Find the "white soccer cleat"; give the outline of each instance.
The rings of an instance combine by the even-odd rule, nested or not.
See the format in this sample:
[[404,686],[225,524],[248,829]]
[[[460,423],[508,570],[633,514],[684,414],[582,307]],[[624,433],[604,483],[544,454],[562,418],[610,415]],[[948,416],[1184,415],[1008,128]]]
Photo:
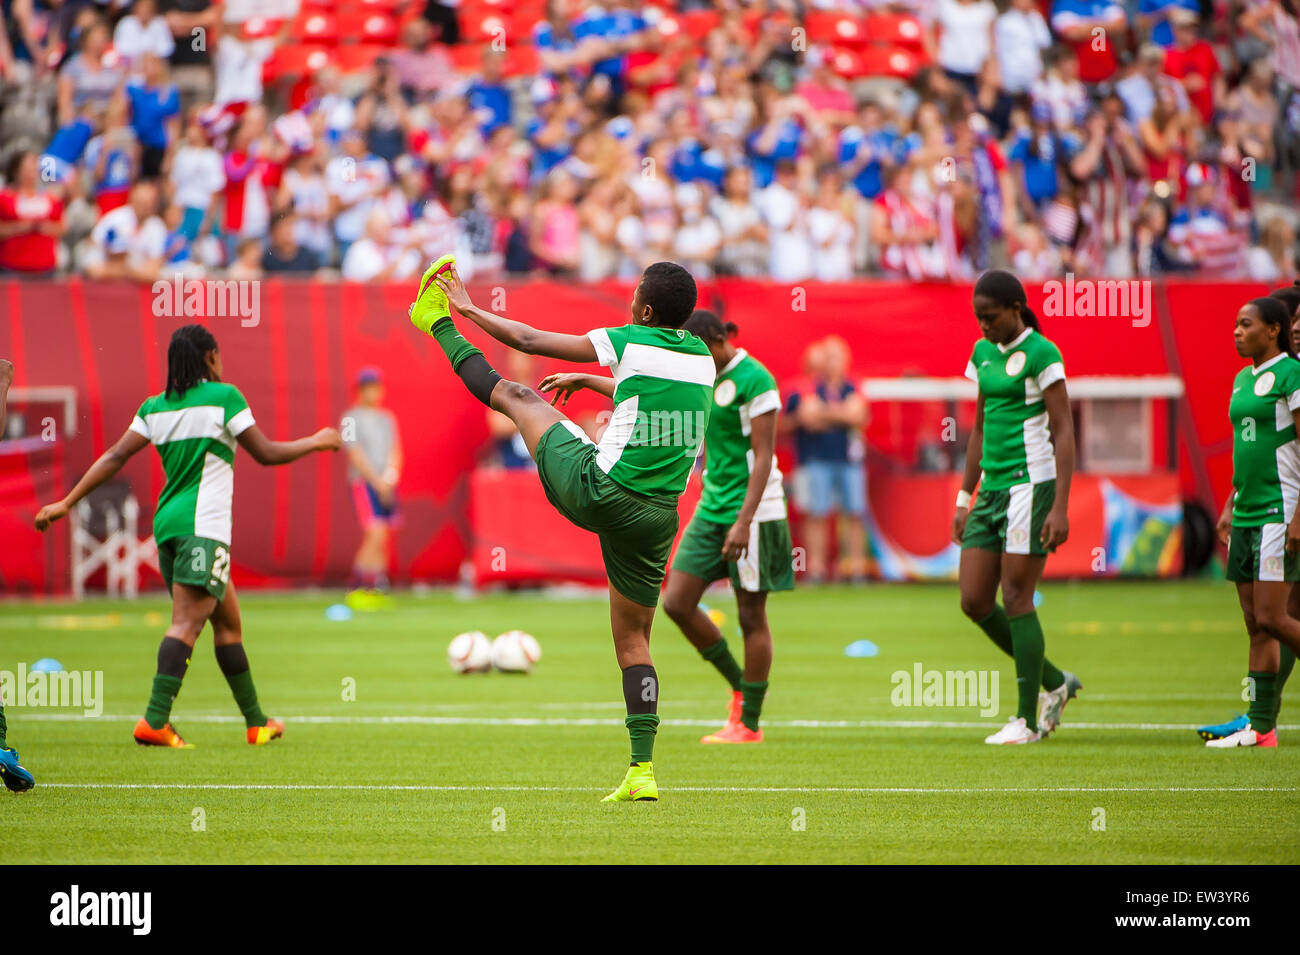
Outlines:
[[1038,700],[1038,715],[1037,722],[1041,736],[1045,738],[1059,727],[1063,711],[1066,705],[1082,687],[1077,677],[1073,673],[1063,671],[1064,681],[1056,690],[1040,692]]
[[1276,745],[1276,734],[1259,734],[1252,727],[1248,726],[1221,738],[1208,740],[1205,745],[1209,748],[1232,748]]
[[1038,742],[1042,737],[1038,731],[1028,729],[1025,718],[1017,717],[1010,720],[999,731],[985,738],[985,743],[998,745],[1007,744],[1020,744]]

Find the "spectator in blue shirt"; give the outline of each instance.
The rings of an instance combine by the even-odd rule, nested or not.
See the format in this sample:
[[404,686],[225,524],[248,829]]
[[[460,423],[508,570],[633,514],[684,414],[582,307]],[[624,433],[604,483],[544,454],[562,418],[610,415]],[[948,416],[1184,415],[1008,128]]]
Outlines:
[[792,98],[781,98],[776,89],[765,90],[762,102],[767,118],[766,122],[748,137],[746,144],[754,174],[755,187],[759,189],[765,188],[773,182],[778,161],[793,160],[799,157],[803,134],[803,127],[795,117],[802,101]]
[[467,94],[469,105],[479,123],[485,142],[498,127],[510,124],[512,117],[512,93],[502,81],[504,54],[487,46],[483,48],[481,73],[470,86]]
[[894,127],[884,125],[881,107],[877,102],[868,99],[859,110],[859,125],[845,127],[839,138],[839,158],[842,174],[851,179],[861,195],[868,199],[874,199],[883,190],[882,167],[897,164],[903,143]]
[[849,375],[849,349],[843,339],[832,336],[811,345],[805,353],[805,366],[809,376],[806,386],[788,396],[783,426],[793,432],[797,464],[794,500],[803,517],[803,537],[807,547],[807,572],[814,582],[828,580],[832,519],[836,513],[844,520],[844,543],[838,550],[841,565],[848,579],[864,579],[867,567],[865,545],[866,485],[862,431],[867,421],[867,406]]
[[143,76],[138,79],[132,79],[125,87],[131,110],[131,125],[141,148],[141,175],[151,178],[159,176],[168,145],[175,138],[180,110],[179,94],[175,85],[169,82],[165,62],[151,53],[144,53],[139,58]]
[[1137,14],[1137,19],[1142,27],[1150,32],[1150,41],[1163,48],[1169,48],[1175,45],[1171,17],[1175,9],[1185,9],[1200,16],[1201,8],[1198,0],[1139,0]]

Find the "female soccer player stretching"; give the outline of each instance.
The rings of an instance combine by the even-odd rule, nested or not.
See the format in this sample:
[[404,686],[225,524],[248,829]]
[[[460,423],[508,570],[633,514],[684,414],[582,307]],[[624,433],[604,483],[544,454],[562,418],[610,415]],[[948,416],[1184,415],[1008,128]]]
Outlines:
[[315,451],[338,451],[341,437],[334,428],[323,428],[314,435],[289,442],[271,441],[260,431],[239,389],[222,381],[222,362],[215,337],[200,325],[188,325],[173,332],[168,349],[168,377],[164,393],[146,399],[123,437],[97,460],[62,501],[42,507],[34,519],[37,530],[44,531],[100,485],[111,479],[132,456],[151,443],[158,449],[166,476],[153,521],[160,570],[172,599],[172,620],[159,647],[156,673],[144,717],[134,727],[137,744],[181,748],[189,747],[168,720],[188,667],[192,651],[206,621],[211,621],[217,661],[245,718],[247,743],[260,746],[283,735],[283,722],[267,718],[260,707],[242,640],[242,625],[235,587],[229,582],[235,445],[240,444],[259,465],[284,465]]
[[[665,611],[706,660],[714,665],[731,686],[732,698],[726,726],[702,738],[701,743],[760,743],[763,739],[759,719],[774,651],[766,613],[767,592],[794,589],[792,551],[781,472],[773,458],[781,399],[773,376],[755,359],[729,342],[737,326],[723,322],[712,311],[696,310],[683,327],[706,342],[718,372],[705,440],[705,466],[702,498],[677,548],[664,597]],[[729,577],[735,594],[744,647],[744,670],[738,665],[717,626],[698,605],[710,583]]]
[[[1043,336],[1019,280],[1007,270],[990,270],[980,277],[973,292],[973,308],[983,336],[975,346],[965,374],[978,384],[976,417],[968,448],[962,487],[957,497],[952,537],[962,548],[958,575],[962,610],[1015,662],[1018,691],[1018,713],[1002,729],[986,738],[986,744],[1017,744],[1038,742],[1059,725],[1062,709],[1082,686],[1073,674],[1059,670],[1045,658],[1044,636],[1032,600],[1048,555],[1068,536],[1067,501],[1074,464],[1074,436],[1062,358],[1057,346]],[[973,511],[969,506],[978,481],[980,491]],[[995,603],[1000,583],[1005,608]]]
[[1253,691],[1247,715],[1250,724],[1206,744],[1210,748],[1277,747],[1275,724],[1280,644],[1300,653],[1300,623],[1287,612],[1293,582],[1300,580],[1300,518],[1296,506],[1300,491],[1300,445],[1297,441],[1297,425],[1300,421],[1300,368],[1291,339],[1291,316],[1280,299],[1259,297],[1243,305],[1237,314],[1234,336],[1237,353],[1251,361],[1235,378],[1229,408],[1233,431],[1233,491],[1218,525],[1229,546],[1226,578],[1235,582],[1250,643],[1248,674]]
[[[696,303],[696,284],[688,272],[678,265],[661,261],[646,268],[633,295],[630,325],[573,335],[545,332],[474,307],[448,255],[434,262],[425,273],[409,315],[415,327],[433,336],[473,397],[513,420],[534,460],[548,500],[575,525],[598,534],[608,576],[612,633],[623,682],[632,760],[623,782],[605,801],[656,800],[658,793],[652,766],[659,688],[649,649],[651,627],[666,564],[678,526],[677,505],[704,435],[712,398],[715,366],[705,343],[682,329]],[[499,377],[479,351],[461,336],[450,317],[449,305],[493,337],[518,351],[576,362],[596,362],[610,367],[614,378],[589,377],[553,387],[557,398],[585,386],[611,397],[616,407],[599,445],[531,388]]]

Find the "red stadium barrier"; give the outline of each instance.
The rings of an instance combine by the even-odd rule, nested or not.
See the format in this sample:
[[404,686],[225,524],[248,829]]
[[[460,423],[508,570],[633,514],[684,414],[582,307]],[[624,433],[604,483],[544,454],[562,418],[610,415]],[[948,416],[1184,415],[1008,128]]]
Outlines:
[[[295,437],[337,421],[351,399],[353,377],[366,364],[383,368],[389,401],[402,426],[407,462],[400,492],[404,517],[396,554],[398,579],[451,580],[470,552],[470,479],[487,436],[485,410],[468,396],[432,341],[413,332],[406,319],[409,287],[262,282],[258,321],[245,325],[238,317],[205,320],[220,340],[227,378],[243,390],[261,427],[273,438]],[[166,338],[184,319],[156,316],[149,286],[73,281],[50,283],[0,282],[0,354],[16,362],[16,386],[75,386],[78,395],[79,435],[59,448],[63,471],[51,477],[49,456],[8,457],[0,491],[0,532],[26,526],[37,502],[69,483],[125,430],[143,398],[164,385]],[[970,287],[872,282],[798,286],[722,279],[702,290],[702,303],[720,305],[741,328],[740,343],[767,364],[783,385],[798,377],[804,344],[829,333],[842,336],[853,350],[853,373],[868,377],[961,375],[978,332],[970,310]],[[1259,285],[1184,284],[1156,285],[1152,321],[1138,328],[1128,319],[1044,315],[1041,288],[1028,290],[1048,334],[1061,346],[1071,375],[1179,373],[1188,383],[1180,418],[1179,478],[1183,492],[1217,512],[1231,480],[1231,438],[1226,406],[1232,379],[1242,363],[1230,341],[1232,321],[1240,302],[1267,291]],[[235,564],[241,585],[337,583],[345,577],[358,536],[340,456],[316,456],[286,468],[262,469],[241,455],[236,483]],[[618,283],[584,286],[526,282],[501,288],[508,315],[544,327],[572,332],[627,322],[628,286]],[[0,594],[22,586],[51,593],[67,590],[65,525],[44,539],[24,532],[0,563]],[[156,454],[141,454],[124,469],[149,521],[163,478]],[[868,447],[895,441],[902,418],[882,405],[867,432]],[[467,334],[503,369],[506,351],[470,327]],[[571,404],[575,416],[596,413],[599,399],[581,396]],[[492,289],[470,286],[479,302],[492,302]],[[561,365],[539,361],[534,380]]]

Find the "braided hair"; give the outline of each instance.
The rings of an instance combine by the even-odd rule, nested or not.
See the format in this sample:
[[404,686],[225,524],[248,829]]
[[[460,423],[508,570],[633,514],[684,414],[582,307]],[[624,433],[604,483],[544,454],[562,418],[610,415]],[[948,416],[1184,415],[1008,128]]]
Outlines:
[[177,329],[171,336],[167,354],[168,368],[165,396],[171,397],[174,391],[177,397],[183,396],[186,391],[208,377],[209,371],[205,360],[207,353],[218,350],[216,339],[209,330],[200,325],[192,324]]

